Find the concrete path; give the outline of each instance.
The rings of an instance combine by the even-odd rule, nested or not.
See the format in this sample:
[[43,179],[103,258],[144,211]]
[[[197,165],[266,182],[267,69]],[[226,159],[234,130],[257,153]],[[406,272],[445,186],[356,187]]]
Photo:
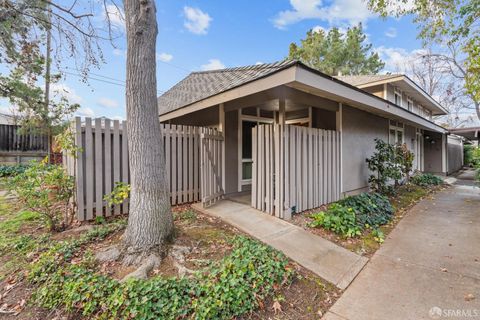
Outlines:
[[299,227],[282,220],[261,212],[247,205],[227,200],[223,200],[213,206],[206,209],[202,208],[201,204],[196,204],[192,206],[201,212],[218,217],[244,232],[281,251],[296,262],[315,273],[324,279],[334,284],[341,289],[345,289],[360,271],[368,260],[333,243],[306,231]]
[[441,319],[445,318],[458,319],[475,318],[467,315],[476,315],[480,320],[480,188],[466,185],[460,179],[453,187],[419,203],[410,212],[397,226],[362,271],[325,316],[323,320],[349,320]]

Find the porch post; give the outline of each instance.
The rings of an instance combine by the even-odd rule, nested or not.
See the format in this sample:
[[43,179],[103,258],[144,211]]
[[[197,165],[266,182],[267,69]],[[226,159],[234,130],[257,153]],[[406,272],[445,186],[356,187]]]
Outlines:
[[448,156],[447,158],[448,151],[447,153],[448,143],[447,134],[443,133],[442,134],[442,173],[446,175],[448,174]]
[[339,102],[339,108],[337,112],[336,113],[336,131],[338,131],[340,135],[340,160],[339,158],[340,175],[339,179],[340,179],[339,189],[340,197],[341,199],[343,196],[343,149],[342,151],[343,145],[343,104]]
[[287,220],[291,219],[291,213],[286,211],[284,207],[284,192],[285,188],[284,181],[285,170],[284,147],[284,139],[283,135],[286,117],[285,112],[285,97],[281,97],[278,101],[279,116],[278,119],[278,130],[276,134],[275,145],[276,146],[275,155],[275,215],[280,218],[287,219]]
[[225,157],[226,159],[225,150],[225,114],[224,105],[222,102],[219,106],[219,130],[222,134],[224,139],[222,143],[221,153],[221,163],[222,169],[221,167],[222,183],[222,190],[225,195],[225,185],[226,187],[225,178]]

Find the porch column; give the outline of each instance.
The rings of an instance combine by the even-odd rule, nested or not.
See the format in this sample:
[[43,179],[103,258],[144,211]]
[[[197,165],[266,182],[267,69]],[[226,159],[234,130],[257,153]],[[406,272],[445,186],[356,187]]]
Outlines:
[[285,125],[286,116],[285,113],[285,98],[280,98],[278,101],[279,114],[278,123],[279,124],[283,126],[284,125]]
[[285,110],[285,97],[281,97],[278,101],[278,106],[279,112],[278,121],[279,127],[278,131],[275,135],[275,156],[277,165],[275,167],[275,215],[278,217],[283,218],[287,220],[291,220],[291,214],[289,210],[285,210],[284,199],[285,181],[284,176],[285,172],[284,169],[285,163],[284,154],[283,133],[286,119]]
[[339,102],[339,107],[337,112],[336,110],[336,129],[340,134],[340,148],[339,152],[340,156],[339,162],[340,170],[340,178],[339,176],[340,182],[340,197],[343,198],[343,149],[342,151],[343,145],[343,104]]
[[223,135],[223,141],[221,151],[222,152],[221,159],[222,159],[221,163],[222,167],[221,169],[222,181],[222,185],[221,187],[224,194],[225,194],[225,188],[226,184],[225,179],[225,165],[226,161],[225,160],[226,156],[225,149],[225,115],[224,104],[222,103],[220,104],[219,105],[219,124],[218,131],[222,133]]
[[448,151],[447,153],[448,143],[447,134],[443,133],[442,134],[442,173],[446,175],[448,174]]

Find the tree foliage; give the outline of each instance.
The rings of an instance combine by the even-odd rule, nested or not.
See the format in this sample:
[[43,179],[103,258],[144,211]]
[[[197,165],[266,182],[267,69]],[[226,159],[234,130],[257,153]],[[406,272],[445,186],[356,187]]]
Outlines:
[[[46,134],[57,134],[59,126],[65,119],[79,108],[79,104],[71,104],[62,92],[51,98],[44,91],[43,82],[55,83],[62,80],[62,72],[67,68],[65,63],[67,60],[75,64],[74,69],[79,70],[85,78],[91,66],[97,66],[104,60],[97,39],[102,38],[109,38],[103,35],[98,20],[94,24],[93,19],[95,13],[93,4],[87,12],[78,12],[86,8],[75,1],[68,5],[47,0],[2,0],[0,4],[0,63],[5,66],[6,71],[0,74],[0,96],[7,99],[10,103],[20,125],[26,129],[36,129]],[[59,71],[53,75],[46,71],[47,63],[55,65]],[[47,60],[47,31],[54,46],[48,51],[51,58]]]
[[441,46],[450,46],[459,47],[466,56],[464,63],[458,63],[458,59],[450,59],[449,62],[463,72],[463,77],[466,90],[474,102],[478,118],[480,119],[480,26],[479,22],[480,16],[480,0],[417,0],[413,1],[407,0],[368,0],[368,4],[370,9],[384,17],[391,16],[395,16],[414,15],[414,20],[419,26],[419,36],[424,42],[424,44],[438,44]]
[[297,59],[312,67],[330,75],[350,75],[373,74],[377,73],[384,67],[384,63],[377,53],[372,52],[372,44],[366,43],[366,36],[363,31],[362,24],[347,29],[344,34],[339,28],[332,28],[327,32],[321,29],[308,31],[305,39],[301,40],[300,45],[293,43],[290,44],[289,55],[289,59]]

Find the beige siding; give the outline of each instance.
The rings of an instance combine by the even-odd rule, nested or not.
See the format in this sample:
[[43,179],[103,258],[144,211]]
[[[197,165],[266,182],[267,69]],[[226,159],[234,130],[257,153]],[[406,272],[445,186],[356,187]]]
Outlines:
[[389,120],[353,108],[345,105],[343,108],[342,126],[343,130],[342,135],[343,169],[343,191],[348,194],[368,187],[368,181],[369,171],[367,167],[365,159],[371,156],[375,149],[374,139],[378,138],[388,142],[388,134]]
[[363,90],[379,97],[384,98],[384,86],[382,83],[381,85],[371,86],[373,87],[362,88],[362,90]]

